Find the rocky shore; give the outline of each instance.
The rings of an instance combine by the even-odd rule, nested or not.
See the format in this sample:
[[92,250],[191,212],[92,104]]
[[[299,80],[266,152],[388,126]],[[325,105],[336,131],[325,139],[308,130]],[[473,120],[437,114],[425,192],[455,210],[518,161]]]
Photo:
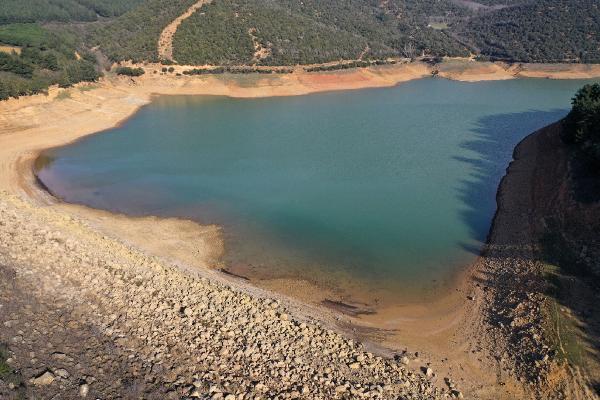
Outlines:
[[427,399],[463,396],[458,390],[436,388],[428,381],[434,371],[412,372],[403,364],[408,360],[384,358],[369,352],[360,344],[345,338],[310,318],[297,318],[291,315],[284,302],[245,291],[223,280],[211,279],[183,271],[96,232],[84,222],[49,209],[35,206],[13,195],[2,193],[0,197],[0,310],[0,341],[3,345],[2,374],[0,398],[172,398],[232,399],[355,398],[384,399],[396,398]]
[[515,148],[514,159],[500,185],[497,196],[498,208],[488,239],[488,243],[474,273],[475,286],[473,297],[481,299],[482,315],[487,332],[479,337],[495,343],[492,354],[497,363],[499,373],[507,378],[516,378],[525,382],[537,391],[541,390],[542,380],[546,377],[551,366],[551,351],[542,329],[544,294],[545,283],[541,272],[543,267],[536,256],[537,238],[533,231],[534,226],[532,204],[536,166],[542,130],[527,137]]
[[559,137],[561,126],[560,121],[529,135],[515,148],[514,157],[499,187],[497,198],[498,208],[486,247],[473,272],[474,284],[472,298],[479,301],[481,322],[478,326],[479,333],[473,343],[475,351],[486,349],[497,371],[499,384],[504,384],[512,380],[522,383],[525,397],[539,399],[597,399],[598,395],[594,391],[587,375],[592,371],[581,371],[558,357],[554,334],[561,335],[548,317],[552,302],[549,280],[546,275],[547,264],[541,246],[547,218],[561,212],[556,207],[556,198],[565,195],[565,188],[569,186],[569,167],[567,161],[566,150]]

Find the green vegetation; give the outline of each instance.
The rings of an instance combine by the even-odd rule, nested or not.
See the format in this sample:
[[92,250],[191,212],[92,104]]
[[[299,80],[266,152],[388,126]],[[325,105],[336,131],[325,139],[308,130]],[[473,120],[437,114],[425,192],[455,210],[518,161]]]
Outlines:
[[59,1],[45,0],[3,0],[0,4],[0,24],[24,22],[53,21],[59,21],[63,22],[74,21],[92,21],[96,20],[96,13],[92,10],[82,5],[75,0],[63,0]]
[[204,14],[196,13],[181,24],[174,38],[174,57],[179,63],[196,65],[209,64],[216,65],[247,64],[251,62],[254,53],[252,40],[249,34],[248,19],[244,16],[236,16],[233,9],[237,4],[217,0],[217,1],[202,8]]
[[59,29],[44,28],[36,24],[8,24],[0,27],[0,42],[21,47],[21,54],[0,53],[0,100],[43,92],[51,85],[56,84],[65,87],[83,81],[95,81],[100,76],[96,69],[96,61],[94,56],[82,50],[81,54],[77,53],[79,42],[75,34],[65,29]]
[[[584,348],[579,338],[580,332],[575,322],[564,310],[564,309],[554,297],[550,297],[544,308],[545,319],[546,323],[545,329],[546,335],[550,342],[558,360],[567,362],[573,365],[580,366],[584,364]],[[556,267],[552,266],[547,266],[546,271],[549,278],[559,282],[563,279],[560,275],[552,276]],[[561,297],[561,290],[559,286],[552,289],[558,292],[556,296]]]
[[90,46],[99,46],[103,53],[107,55],[113,61],[131,60],[135,62],[151,61],[158,62],[157,44],[161,33],[165,27],[189,8],[197,0],[144,0],[143,4],[128,12],[116,19],[90,28],[88,40]]
[[587,85],[580,89],[572,100],[572,110],[564,120],[562,137],[565,142],[574,146],[585,160],[596,173],[600,174],[600,84]]
[[144,69],[140,67],[136,68],[126,67],[119,67],[115,70],[118,75],[122,75],[134,77],[138,77],[144,75],[142,74],[146,74]]
[[7,383],[12,383],[16,388],[16,399],[25,399],[24,387],[24,383],[22,377],[19,373],[14,371],[7,362],[8,356],[8,347],[4,343],[0,343],[0,380],[1,380]]
[[63,100],[70,99],[72,96],[70,91],[66,90],[59,93],[56,98],[59,100]]
[[8,365],[6,361],[8,357],[7,358],[6,350],[6,346],[2,345],[0,345],[0,379],[4,378],[10,374],[11,373],[11,369],[9,365]]
[[542,219],[544,230],[539,242],[539,258],[544,264],[543,273],[547,283],[546,292],[547,301],[544,308],[546,319],[546,336],[550,341],[557,357],[573,365],[588,368],[595,364],[595,354],[592,349],[597,347],[596,339],[600,333],[600,313],[597,308],[597,295],[600,284],[600,235],[600,207],[600,150],[600,83],[583,86],[573,98],[571,112],[563,121],[560,132],[563,140],[569,145],[567,170],[562,172],[564,178],[556,187],[554,199],[540,208],[545,214]]
[[365,68],[370,66],[381,65],[395,64],[397,62],[394,60],[375,60],[371,61],[353,61],[349,62],[339,63],[328,65],[323,65],[305,68],[305,72],[317,72],[332,71],[348,69],[359,68]]
[[463,24],[457,24],[454,29],[481,53],[493,59],[526,62],[571,62],[600,63],[600,6],[597,0],[529,0],[522,4],[483,14],[472,18]]
[[[313,0],[299,2],[292,0],[245,0],[233,2],[222,0],[215,0],[183,22],[175,35],[174,44],[174,59],[184,64],[238,65],[243,64],[281,65],[310,64],[341,60],[380,59],[392,56],[405,56],[413,57],[423,53],[438,55],[467,55],[467,50],[444,32],[427,27],[429,13],[460,15],[463,10],[446,1],[423,0],[418,2],[391,1],[384,4],[375,1],[341,0],[324,2]],[[264,49],[262,57],[255,57],[255,44]]]
[[589,267],[583,263],[562,231],[562,225],[557,220],[548,219],[547,230],[543,235],[540,243],[542,257],[545,261],[544,268],[542,272],[548,285],[546,294],[547,300],[544,309],[546,325],[544,327],[546,334],[552,345],[558,360],[566,361],[573,365],[581,365],[585,364],[584,333],[581,328],[568,310],[577,297],[590,290],[597,278]]
[[[465,56],[470,51],[485,58],[525,62],[600,62],[600,7],[595,0],[524,0],[489,0],[477,2],[485,6],[469,5],[459,6],[449,1],[423,0],[419,1],[393,0],[385,2],[352,0],[347,1],[241,0],[234,1],[216,0],[185,21],[177,32],[174,45],[175,59],[186,64],[232,65],[253,63],[265,65],[286,65],[320,63],[340,60],[383,59],[387,57],[448,56]],[[263,49],[262,57],[254,57],[256,47]]]
[[[245,66],[306,65],[309,72],[369,66],[393,58],[440,60],[442,56],[467,56],[474,53],[481,60],[503,60],[523,62],[600,62],[600,7],[595,0],[480,0],[476,2],[449,0],[303,0],[214,0],[184,20],[174,36],[174,59],[181,64],[226,66]],[[18,46],[22,52],[0,54],[0,99],[45,91],[52,84],[68,86],[78,82],[97,80],[101,69],[119,61],[174,63],[170,60],[158,60],[157,42],[164,28],[198,0],[3,0],[0,4],[0,45]],[[203,69],[187,74],[205,74]],[[309,66],[329,62],[331,66]],[[245,73],[252,70],[246,70],[222,72]]]
[[96,21],[99,15],[103,17],[111,17],[120,15],[132,8],[142,3],[143,0],[2,0],[0,3],[0,24],[31,22],[40,22],[57,21],[61,22],[84,21]]
[[[252,73],[265,74],[283,74],[292,73],[293,69],[281,68],[274,69],[266,68],[240,67],[241,68],[231,67],[216,67],[214,68],[196,68],[188,70],[183,71],[183,75],[218,75],[227,73],[234,74],[248,74]],[[162,72],[167,72],[164,68]]]
[[119,16],[143,3],[145,0],[76,0],[81,4],[92,10],[102,17],[112,17]]
[[505,6],[524,3],[523,0],[477,0],[477,3],[482,4],[488,6]]

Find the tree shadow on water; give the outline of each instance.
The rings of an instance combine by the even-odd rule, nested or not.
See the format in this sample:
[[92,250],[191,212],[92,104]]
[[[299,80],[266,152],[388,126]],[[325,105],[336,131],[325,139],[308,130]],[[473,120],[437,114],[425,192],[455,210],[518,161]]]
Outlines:
[[465,249],[478,255],[482,249],[473,243],[482,243],[486,240],[496,208],[496,195],[500,182],[512,160],[513,153],[517,144],[530,134],[562,118],[567,114],[568,110],[564,109],[556,109],[548,111],[542,111],[534,110],[525,112],[488,115],[478,120],[472,131],[473,135],[471,139],[462,143],[460,147],[473,155],[467,156],[454,156],[456,160],[468,164],[471,174],[460,181],[456,191],[463,207],[460,213],[462,220],[468,228],[472,242],[459,244]]

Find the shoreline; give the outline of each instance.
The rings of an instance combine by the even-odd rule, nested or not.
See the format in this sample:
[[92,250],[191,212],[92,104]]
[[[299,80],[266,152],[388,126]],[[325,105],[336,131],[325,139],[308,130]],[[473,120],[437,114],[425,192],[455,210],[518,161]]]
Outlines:
[[[424,64],[376,67],[371,69],[320,73],[304,73],[266,78],[254,76],[236,78],[226,77],[197,77],[153,76],[147,71],[147,76],[135,80],[118,77],[107,77],[97,84],[85,85],[61,91],[71,94],[68,98],[58,99],[58,90],[52,90],[48,97],[38,96],[1,103],[0,139],[5,145],[0,152],[0,191],[24,197],[36,207],[48,207],[62,214],[74,216],[90,223],[91,227],[150,254],[157,255],[183,268],[187,266],[206,268],[217,260],[223,244],[218,239],[219,227],[203,227],[189,221],[175,218],[164,219],[152,217],[132,218],[59,202],[36,186],[33,164],[42,150],[64,145],[89,135],[111,129],[123,123],[157,95],[222,95],[234,97],[256,97],[300,95],[320,92],[394,86],[402,82],[431,76],[431,67]],[[398,326],[403,327],[402,332],[384,332],[382,341],[380,332],[373,330],[373,320],[389,318],[390,314],[383,312],[374,316],[359,316],[365,324],[357,325],[357,319],[351,316],[337,316],[321,307],[307,306],[311,310],[350,336],[356,337],[370,346],[384,345],[379,351],[398,350],[409,343],[411,351],[422,352],[437,372],[475,377],[490,385],[495,383],[495,375],[487,371],[476,371],[482,365],[471,355],[460,355],[468,344],[465,337],[459,335],[460,326],[476,317],[472,315],[481,305],[477,295],[477,301],[465,302],[465,297],[474,290],[472,278],[486,254],[482,253],[472,266],[466,268],[458,276],[447,297],[438,300],[438,304],[422,304],[390,312],[403,314]],[[449,63],[437,76],[469,81],[480,80],[511,79],[517,78],[510,70],[493,63],[478,63],[477,69],[457,69],[456,64]],[[558,71],[543,72],[534,68],[530,74],[561,76],[582,79],[582,71],[565,71],[561,65]],[[165,235],[147,243],[145,234],[158,223],[163,224]],[[251,291],[255,289],[254,285],[233,278],[237,285]],[[185,241],[202,243],[200,249],[184,245]],[[596,77],[600,77],[600,65],[590,67]],[[454,365],[444,365],[443,357],[455,359]],[[451,340],[461,344],[455,349],[447,349]],[[37,124],[27,126],[28,118],[37,119]],[[466,374],[457,370],[457,364],[466,369]],[[180,239],[175,242],[168,236],[175,234]],[[424,329],[432,335],[421,335]],[[311,287],[303,283],[302,290]],[[412,323],[413,329],[407,328]]]

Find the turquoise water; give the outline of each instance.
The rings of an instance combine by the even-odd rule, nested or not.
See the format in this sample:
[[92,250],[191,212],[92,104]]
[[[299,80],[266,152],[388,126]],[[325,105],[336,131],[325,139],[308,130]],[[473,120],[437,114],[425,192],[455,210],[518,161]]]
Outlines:
[[224,226],[227,254],[224,260],[228,267],[259,277],[299,277],[341,286],[343,281],[356,282],[402,291],[422,291],[438,282],[450,279],[453,274],[474,259],[487,235],[496,205],[494,194],[512,156],[513,147],[526,135],[566,115],[572,95],[584,81],[521,80],[498,82],[462,83],[439,79],[427,79],[406,83],[394,88],[329,93],[296,97],[257,99],[233,99],[221,97],[160,97],[120,127],[47,152],[52,159],[38,174],[53,193],[69,202],[136,215],[184,216],[205,223],[215,223]]

